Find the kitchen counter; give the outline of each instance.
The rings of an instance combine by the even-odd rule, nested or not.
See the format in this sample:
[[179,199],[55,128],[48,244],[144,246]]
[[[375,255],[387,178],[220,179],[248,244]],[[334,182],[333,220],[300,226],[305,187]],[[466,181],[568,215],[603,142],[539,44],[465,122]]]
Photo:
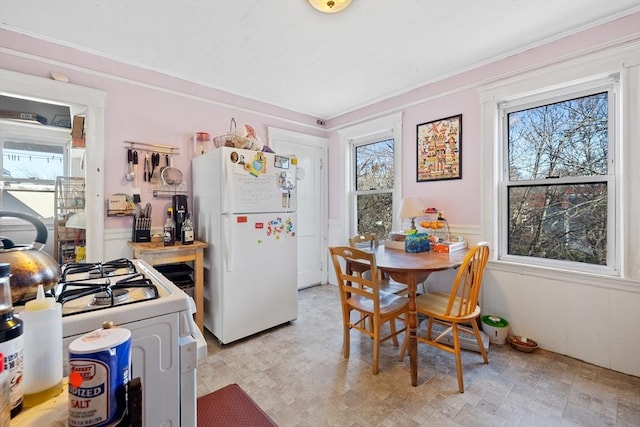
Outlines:
[[23,427],[44,427],[42,426],[52,427],[56,426],[65,427],[68,425],[68,388],[67,377],[63,381],[63,390],[59,395],[31,408],[23,408],[21,412],[15,417],[11,419],[11,425]]
[[[63,389],[60,394],[31,408],[24,408],[16,417],[12,418],[10,424],[15,426],[24,427],[64,427],[68,426],[69,404],[68,377],[63,378]],[[138,403],[133,407],[129,399],[129,411],[143,408],[142,404]],[[140,420],[141,414],[137,414],[137,419]],[[129,389],[131,394],[131,385]]]
[[195,318],[196,324],[202,333],[204,333],[204,324],[203,326],[204,312],[203,297],[204,287],[203,250],[208,246],[205,242],[196,241],[189,245],[182,245],[179,241],[171,246],[164,246],[163,242],[127,242],[132,249],[133,257],[143,259],[151,265],[169,264],[187,262],[193,262],[194,274],[194,298],[196,306],[196,311]]

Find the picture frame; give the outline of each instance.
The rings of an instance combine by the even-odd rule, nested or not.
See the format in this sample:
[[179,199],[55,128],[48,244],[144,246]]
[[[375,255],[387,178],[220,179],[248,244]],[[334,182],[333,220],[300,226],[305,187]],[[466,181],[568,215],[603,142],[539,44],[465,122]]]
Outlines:
[[462,113],[445,118],[418,124],[416,128],[417,138],[416,142],[417,154],[417,182],[458,179],[462,179]]
[[274,166],[277,168],[285,169],[289,169],[289,161],[290,161],[289,157],[280,156],[275,154],[274,159]]

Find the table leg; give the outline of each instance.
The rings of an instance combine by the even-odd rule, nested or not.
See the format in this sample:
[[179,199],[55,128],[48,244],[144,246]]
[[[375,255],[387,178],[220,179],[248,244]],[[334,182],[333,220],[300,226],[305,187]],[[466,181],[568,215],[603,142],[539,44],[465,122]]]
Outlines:
[[411,382],[412,386],[417,386],[417,322],[416,299],[416,291],[417,285],[415,277],[411,277],[408,284],[409,298],[409,345],[408,343],[410,362]]

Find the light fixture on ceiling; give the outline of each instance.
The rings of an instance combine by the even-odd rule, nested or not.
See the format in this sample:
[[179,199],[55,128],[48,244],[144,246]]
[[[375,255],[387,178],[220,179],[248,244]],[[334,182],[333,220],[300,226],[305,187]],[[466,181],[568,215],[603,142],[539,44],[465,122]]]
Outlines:
[[341,11],[347,7],[351,2],[351,0],[308,0],[311,5],[318,10],[325,13],[335,13]]

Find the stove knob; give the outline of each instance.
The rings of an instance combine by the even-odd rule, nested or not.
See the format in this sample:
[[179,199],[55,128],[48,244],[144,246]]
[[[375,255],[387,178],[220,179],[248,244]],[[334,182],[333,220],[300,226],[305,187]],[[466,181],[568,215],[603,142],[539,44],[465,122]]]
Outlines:
[[103,321],[102,328],[105,329],[110,329],[114,327],[114,325],[113,321],[105,321],[104,323]]

